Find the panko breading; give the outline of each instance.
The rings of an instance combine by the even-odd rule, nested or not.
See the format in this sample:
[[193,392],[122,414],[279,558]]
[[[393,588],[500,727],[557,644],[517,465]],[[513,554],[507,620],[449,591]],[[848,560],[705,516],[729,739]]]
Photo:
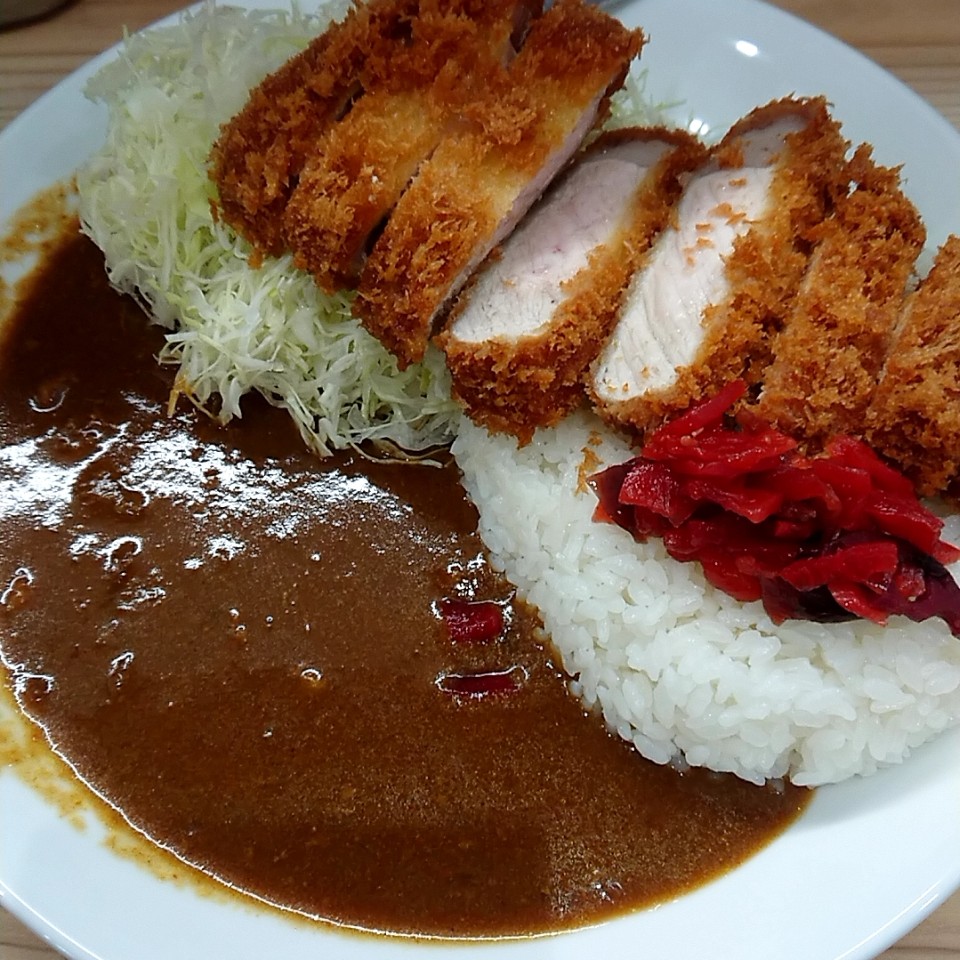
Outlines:
[[918,257],[925,241],[925,230],[914,205],[901,193],[899,171],[874,164],[869,146],[859,147],[850,163],[851,178],[856,187],[838,201],[834,215],[823,222],[817,248],[782,332],[773,343],[775,359],[764,373],[762,391],[754,409],[762,418],[816,449],[832,435],[862,432],[866,410],[891,345],[892,333]]
[[519,0],[442,2],[422,0],[417,17],[411,21],[410,42],[396,47],[389,59],[389,70],[382,87],[363,93],[344,118],[331,125],[312,147],[284,215],[284,236],[300,267],[312,273],[320,286],[330,291],[355,285],[369,236],[390,212],[422,161],[428,157],[462,108],[490,82],[490,72],[503,72],[513,53],[512,41],[534,11]]
[[400,199],[370,255],[362,273],[354,309],[367,328],[396,355],[402,367],[422,357],[437,317],[489,252],[507,235],[603,114],[609,93],[620,86],[643,41],[640,31],[630,31],[614,19],[579,0],[560,0],[532,24],[523,48],[498,83],[491,83],[485,96],[464,110],[464,129],[443,139]]
[[681,189],[680,175],[700,162],[706,149],[689,134],[656,128],[615,130],[601,135],[576,160],[504,243],[501,255],[493,254],[460,298],[437,341],[446,354],[455,397],[463,403],[472,419],[495,431],[511,432],[527,443],[535,428],[556,423],[584,399],[583,376],[615,323],[626,284],[669,217]]
[[[917,211],[900,189],[899,171],[874,164],[867,144],[846,160],[847,145],[823,98],[784,98],[750,112],[710,152],[685,135],[652,130],[603,134],[583,157],[655,136],[683,144],[651,172],[617,181],[616,199],[631,207],[622,221],[609,202],[597,202],[585,236],[567,235],[532,218],[501,251],[496,251],[602,118],[645,38],[582,0],[557,0],[544,15],[541,0],[372,0],[359,4],[251,92],[247,105],[223,127],[209,159],[222,217],[251,241],[258,257],[292,249],[296,262],[329,291],[357,284],[354,312],[404,367],[422,358],[430,335],[462,290],[438,342],[446,352],[455,394],[478,422],[528,441],[536,428],[557,422],[588,392],[598,413],[611,423],[639,434],[736,377],[753,387],[742,408],[816,449],[837,433],[864,436],[911,475],[923,493],[942,492],[960,476],[960,415],[951,411],[960,393],[960,339],[951,322],[960,314],[960,239],[949,239],[928,277],[907,297],[925,232]],[[539,273],[522,302],[507,288],[528,268]],[[541,205],[541,216],[563,192],[562,183]],[[595,185],[575,182],[587,197]]]
[[960,237],[951,236],[939,250],[931,271],[907,300],[878,385],[867,411],[867,438],[877,450],[891,458],[911,476],[923,496],[945,491],[960,473]]
[[756,383],[771,356],[769,336],[778,328],[806,269],[813,232],[843,186],[846,144],[822,99],[784,98],[753,111],[732,127],[701,168],[692,174],[673,220],[631,283],[618,324],[592,370],[591,391],[597,411],[609,421],[640,433],[736,377]]
[[408,21],[417,12],[418,0],[374,0],[352,8],[346,17],[333,25],[251,91],[244,108],[223,126],[211,153],[211,176],[218,186],[220,215],[263,254],[280,254],[283,250],[282,215],[305,162],[326,126],[343,114],[362,87],[383,76],[384,58],[405,35]]

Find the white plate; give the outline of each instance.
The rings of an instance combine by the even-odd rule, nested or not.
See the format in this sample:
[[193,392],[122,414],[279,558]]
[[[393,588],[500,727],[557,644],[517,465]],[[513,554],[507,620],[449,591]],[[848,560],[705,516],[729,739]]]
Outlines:
[[[833,960],[873,957],[902,936],[956,889],[960,881],[960,731],[954,731],[918,753],[904,765],[867,779],[821,789],[801,821],[739,869],[681,899],[582,931],[539,940],[488,944],[474,949],[497,960],[599,956],[616,949],[674,958]],[[889,75],[845,46],[783,13],[750,0],[635,0],[618,10],[626,23],[643,25],[651,37],[642,59],[650,96],[661,101],[683,101],[676,115],[718,131],[754,106],[781,95],[827,93],[849,139],[873,141],[879,162],[903,163],[908,192],[924,213],[932,246],[960,227],[960,138],[940,116]],[[387,960],[427,951],[438,960],[463,956],[463,946],[424,946],[401,940],[343,934],[287,919],[278,912],[198,895],[189,885],[166,884],[142,867],[111,852],[91,831],[78,831],[59,817],[56,810],[9,772],[0,773],[0,902],[70,957],[109,960],[201,960],[228,955],[233,960],[314,958],[321,955]],[[104,121],[100,110],[83,100],[82,85],[109,53],[71,76],[0,133],[0,223],[39,189],[68,174],[101,139]]]

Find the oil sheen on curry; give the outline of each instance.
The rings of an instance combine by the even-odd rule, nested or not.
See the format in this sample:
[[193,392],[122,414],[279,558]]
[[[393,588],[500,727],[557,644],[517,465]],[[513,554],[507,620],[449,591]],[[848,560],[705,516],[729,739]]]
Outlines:
[[[737,864],[789,824],[805,805],[806,791],[761,789],[735,779],[694,771],[682,774],[644,761],[570,697],[536,621],[488,566],[455,466],[382,465],[354,455],[320,461],[306,451],[284,413],[250,402],[236,425],[223,429],[192,408],[166,415],[172,375],[154,361],[161,335],[130,302],[109,291],[98,250],[74,236],[59,246],[6,331],[0,379],[1,645],[19,703],[81,775],[143,832],[210,876],[310,916],[367,929],[449,937],[531,934],[576,926],[676,895]],[[453,637],[440,612],[446,599],[494,600],[505,615],[500,637],[480,643]]]

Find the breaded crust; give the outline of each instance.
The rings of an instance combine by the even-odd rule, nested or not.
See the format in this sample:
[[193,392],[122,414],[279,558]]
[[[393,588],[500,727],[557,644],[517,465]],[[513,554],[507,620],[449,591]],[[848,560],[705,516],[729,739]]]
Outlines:
[[628,139],[662,140],[673,145],[649,173],[629,201],[630,205],[611,240],[590,252],[589,264],[563,285],[565,295],[548,328],[539,333],[512,338],[500,336],[478,343],[461,340],[451,333],[461,302],[437,341],[445,353],[451,371],[454,396],[465,406],[471,418],[494,432],[511,432],[526,444],[536,428],[556,423],[584,400],[583,376],[615,324],[626,284],[669,219],[673,204],[681,192],[680,175],[700,163],[707,150],[689,134],[657,128],[613,130],[598,137],[584,152],[601,152]]
[[839,191],[846,185],[844,157],[847,145],[823,98],[784,98],[755,109],[733,126],[713,151],[711,158],[734,177],[744,162],[741,136],[791,116],[801,116],[805,126],[786,136],[786,149],[777,160],[765,216],[737,239],[724,267],[729,291],[724,300],[708,307],[702,320],[703,336],[695,362],[679,369],[671,386],[610,403],[593,392],[595,408],[606,421],[640,434],[696,400],[715,391],[731,379],[742,378],[755,385],[772,357],[770,338],[782,323],[809,261],[813,235]]
[[699,397],[737,376],[752,384],[759,382],[772,358],[770,335],[781,326],[807,269],[816,232],[834,203],[847,187],[844,159],[848,144],[840,132],[840,125],[830,117],[826,100],[820,97],[802,100],[784,99],[754,110],[728,131],[717,153],[722,166],[736,169],[739,138],[744,131],[775,121],[776,117],[798,111],[808,120],[805,128],[787,137],[788,156],[778,165],[771,189],[770,208],[761,222],[737,240],[726,267],[731,294],[723,304],[710,308],[705,319],[708,333],[703,346],[712,359],[702,368],[689,372],[689,386],[678,385],[690,398]]
[[443,139],[400,200],[371,253],[362,274],[354,309],[366,327],[396,355],[401,366],[421,359],[438,314],[475,268],[536,198],[547,182],[531,186],[552,160],[558,169],[603,111],[606,96],[619,87],[643,40],[640,31],[629,31],[616,20],[578,0],[560,0],[532,24],[527,41],[500,82],[492,83],[485,96],[464,110],[465,130]]
[[866,416],[866,439],[880,452],[894,460],[914,480],[922,496],[944,492],[960,473],[960,238],[951,235],[939,251],[931,271],[907,300],[900,323]]
[[210,175],[219,189],[219,214],[263,254],[277,254],[283,251],[282,215],[306,158],[326,125],[341,115],[364,83],[382,74],[385,54],[407,31],[406,24],[417,9],[417,0],[373,0],[365,5],[353,7],[343,20],[334,24],[252,90],[244,108],[223,126],[210,154]]
[[366,239],[392,208],[424,158],[430,155],[442,135],[445,118],[424,90],[407,93],[380,93],[364,95],[349,114],[329,130],[307,163],[283,216],[283,235],[287,246],[294,252],[296,266],[311,273],[320,287],[330,292],[355,285],[360,272]]
[[392,209],[422,161],[430,155],[458,111],[490,83],[490,72],[502,72],[512,53],[511,40],[524,5],[517,0],[440,2],[436,0],[422,0],[417,18],[411,22],[411,41],[395,48],[382,87],[363,94],[344,118],[332,124],[312,147],[283,217],[284,240],[295,255],[297,265],[313,274],[318,284],[329,291],[356,285],[368,237]]
[[838,201],[835,212],[820,228],[817,248],[794,305],[781,332],[772,345],[776,359],[766,370],[756,412],[764,419],[817,450],[831,435],[862,432],[866,410],[891,344],[892,334],[917,258],[925,240],[925,230],[916,209],[900,189],[899,170],[874,164],[869,146],[859,146],[849,164],[854,189]]

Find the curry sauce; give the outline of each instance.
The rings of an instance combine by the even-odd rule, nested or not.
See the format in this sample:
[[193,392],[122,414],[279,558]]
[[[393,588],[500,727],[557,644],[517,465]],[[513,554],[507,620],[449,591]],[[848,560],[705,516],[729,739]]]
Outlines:
[[[306,451],[287,415],[259,399],[245,402],[242,419],[225,428],[186,405],[166,415],[173,374],[154,361],[163,338],[133,303],[109,290],[100,252],[73,234],[54,253],[6,331],[0,377],[0,645],[19,704],[83,778],[144,833],[211,877],[312,917],[374,930],[457,937],[530,934],[580,925],[679,894],[740,862],[794,820],[810,794],[796,788],[758,788],[731,777],[659,767],[642,759],[571,698],[533,612],[524,608],[488,563],[454,465],[381,464],[351,453],[321,461]],[[455,643],[438,610],[449,597],[495,600],[505,612],[505,629],[492,643]],[[520,678],[514,688],[460,695],[444,679],[493,672]]]

